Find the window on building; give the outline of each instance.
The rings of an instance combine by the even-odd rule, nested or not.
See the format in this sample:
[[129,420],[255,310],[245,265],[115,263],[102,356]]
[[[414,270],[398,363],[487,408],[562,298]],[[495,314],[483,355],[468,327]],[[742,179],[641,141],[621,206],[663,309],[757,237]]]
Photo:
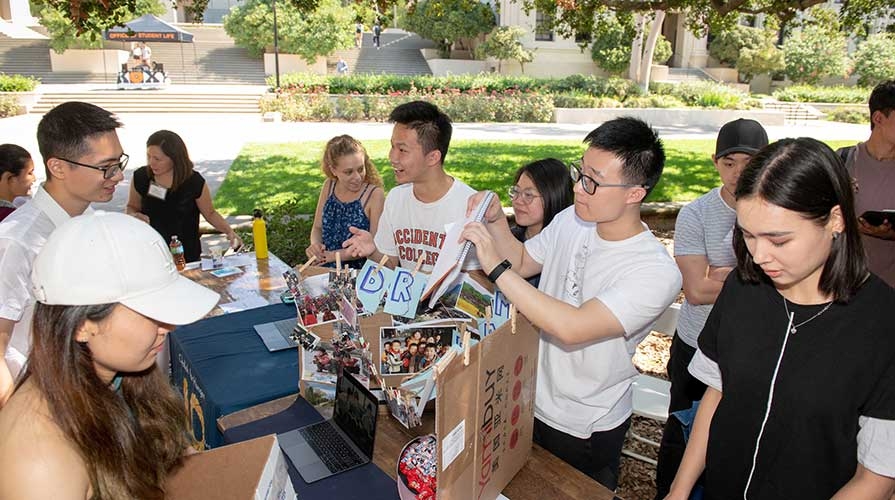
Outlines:
[[550,27],[552,25],[553,19],[551,15],[538,11],[536,12],[535,41],[554,41],[554,33]]

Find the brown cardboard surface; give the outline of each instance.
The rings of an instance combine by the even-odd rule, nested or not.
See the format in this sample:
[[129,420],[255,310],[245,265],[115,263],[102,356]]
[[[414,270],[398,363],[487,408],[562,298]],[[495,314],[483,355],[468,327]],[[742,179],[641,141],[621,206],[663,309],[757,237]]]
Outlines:
[[170,500],[253,500],[264,469],[271,454],[272,447],[279,447],[274,434],[247,441],[214,449],[210,451],[189,456],[185,460],[183,466],[173,473],[166,482],[166,498]]

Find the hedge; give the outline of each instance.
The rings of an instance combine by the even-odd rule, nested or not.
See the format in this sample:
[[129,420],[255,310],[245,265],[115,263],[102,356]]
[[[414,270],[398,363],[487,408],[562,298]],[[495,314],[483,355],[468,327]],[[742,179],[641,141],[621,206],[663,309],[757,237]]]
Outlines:
[[872,89],[864,87],[854,87],[836,86],[826,87],[806,85],[796,85],[776,90],[772,95],[780,101],[793,102],[843,103],[862,104],[867,103]]
[[0,92],[30,92],[34,90],[40,82],[39,80],[33,77],[14,74],[10,75],[0,73]]

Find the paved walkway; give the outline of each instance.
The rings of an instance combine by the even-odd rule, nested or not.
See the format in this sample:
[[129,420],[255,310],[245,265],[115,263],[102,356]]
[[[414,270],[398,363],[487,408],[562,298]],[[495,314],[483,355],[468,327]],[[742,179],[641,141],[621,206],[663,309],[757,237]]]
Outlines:
[[[390,137],[392,126],[387,123],[264,123],[259,115],[199,114],[124,114],[119,117],[125,125],[119,133],[124,150],[132,157],[124,181],[120,183],[111,202],[96,206],[106,210],[123,211],[126,203],[132,171],[145,163],[145,139],[158,129],[172,129],[184,138],[197,169],[206,178],[213,195],[224,179],[231,164],[244,144],[252,142],[273,143],[304,141],[324,141],[338,134],[350,134],[361,140],[386,139]],[[454,139],[505,140],[581,140],[596,124],[573,125],[568,124],[488,123],[457,123],[454,132]],[[810,136],[818,139],[861,140],[869,135],[868,125],[856,125],[827,122],[810,123],[767,128],[771,140],[793,136]],[[23,115],[0,120],[0,142],[20,144],[35,156],[36,174],[40,182],[45,176],[36,142],[36,129],[41,115]],[[658,127],[661,137],[672,139],[713,139],[718,131],[697,126]]]

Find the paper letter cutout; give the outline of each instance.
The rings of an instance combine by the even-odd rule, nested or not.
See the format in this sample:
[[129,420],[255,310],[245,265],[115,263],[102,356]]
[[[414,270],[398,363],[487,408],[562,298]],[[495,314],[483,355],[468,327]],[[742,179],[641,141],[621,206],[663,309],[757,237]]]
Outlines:
[[415,318],[418,304],[424,287],[429,276],[422,273],[417,273],[415,277],[410,270],[402,268],[395,268],[392,283],[388,290],[384,310],[387,313],[412,319]]
[[363,306],[364,310],[372,314],[378,310],[381,298],[386,291],[390,288],[394,275],[393,271],[383,266],[379,266],[379,273],[373,273],[379,264],[371,260],[367,260],[357,277],[356,282],[356,293],[358,298]]
[[500,328],[505,322],[509,320],[509,314],[510,304],[505,295],[497,289],[492,301],[492,317],[493,329]]

